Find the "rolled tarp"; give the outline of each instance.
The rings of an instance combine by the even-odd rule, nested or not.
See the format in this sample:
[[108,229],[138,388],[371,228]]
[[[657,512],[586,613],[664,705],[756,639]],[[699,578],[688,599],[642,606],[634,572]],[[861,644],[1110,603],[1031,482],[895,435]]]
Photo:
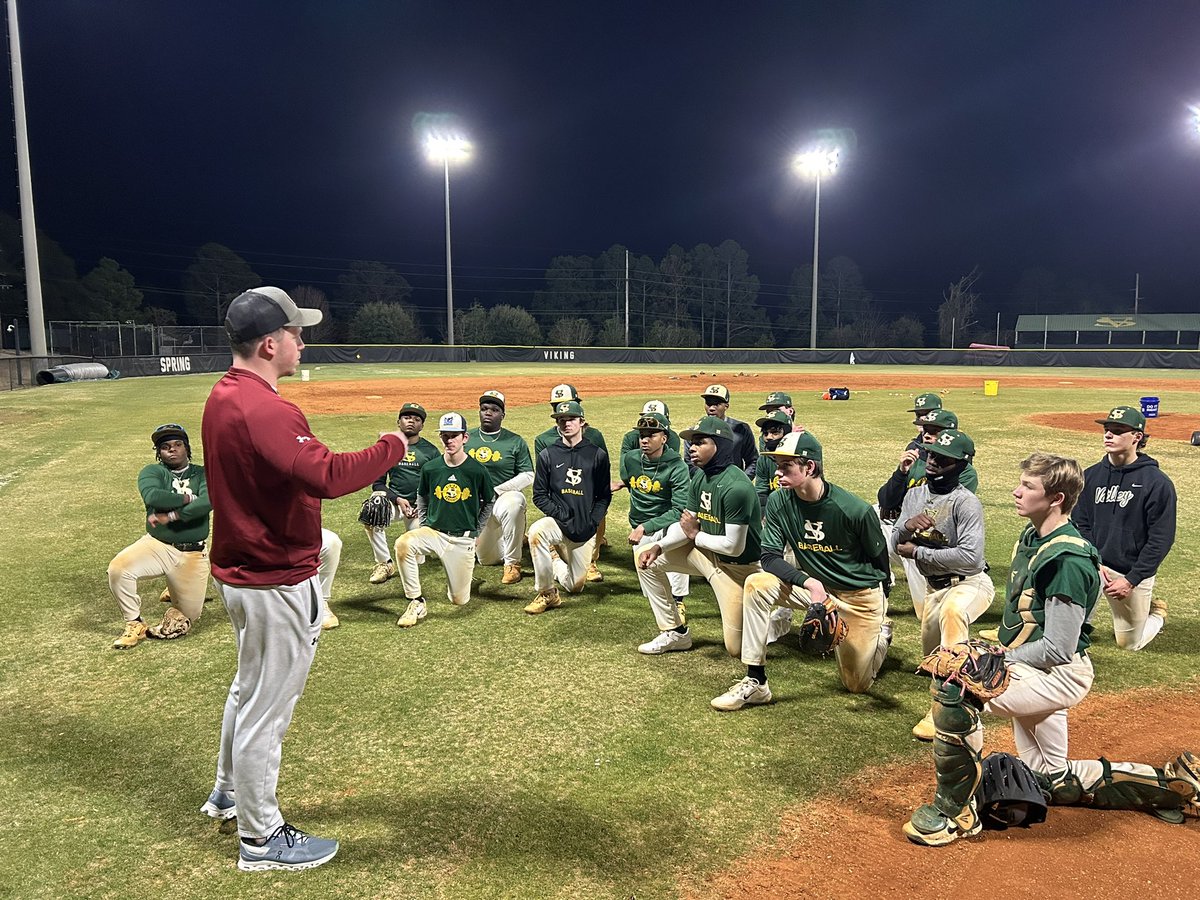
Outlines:
[[113,377],[108,367],[103,364],[95,362],[67,363],[36,372],[36,384],[43,385],[80,381],[101,380]]

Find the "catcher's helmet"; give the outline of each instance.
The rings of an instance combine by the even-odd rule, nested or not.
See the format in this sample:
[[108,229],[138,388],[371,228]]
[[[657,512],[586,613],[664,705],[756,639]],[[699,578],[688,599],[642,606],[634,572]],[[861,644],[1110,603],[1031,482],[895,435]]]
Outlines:
[[977,792],[978,812],[985,828],[1003,830],[1014,826],[1026,828],[1045,821],[1047,813],[1047,798],[1029,767],[1017,757],[1006,753],[992,753],[983,759],[981,777]]

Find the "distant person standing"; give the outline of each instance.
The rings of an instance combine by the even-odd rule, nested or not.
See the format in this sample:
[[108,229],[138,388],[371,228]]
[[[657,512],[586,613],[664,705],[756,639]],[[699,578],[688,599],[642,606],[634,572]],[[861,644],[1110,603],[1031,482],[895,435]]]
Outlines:
[[[731,402],[731,394],[726,386],[719,384],[712,384],[707,387],[701,396],[705,409],[705,415],[726,421],[734,436],[734,461],[752,481],[755,477],[759,453],[757,446],[757,440],[751,428],[747,423],[729,416],[728,412]],[[684,451],[683,455],[686,460],[690,454]]]
[[240,837],[238,867],[244,870],[300,870],[322,865],[337,853],[338,842],[306,834],[284,821],[276,796],[282,743],[314,657],[322,625],[322,590],[317,576],[322,539],[319,502],[365,488],[403,458],[408,447],[400,431],[384,433],[372,447],[355,453],[332,454],[312,433],[302,411],[277,393],[278,378],[295,374],[304,345],[300,331],[323,320],[320,310],[300,309],[285,292],[274,286],[245,291],[230,303],[225,322],[233,353],[233,365],[213,388],[204,411],[202,431],[214,524],[211,552],[212,573],[234,629],[238,665],[224,709],[215,786],[201,811],[217,819],[237,818]]
[[1104,427],[1105,458],[1085,471],[1083,492],[1071,518],[1083,537],[1096,546],[1101,556],[1101,594],[1111,605],[1116,642],[1119,648],[1134,651],[1144,648],[1164,627],[1167,603],[1153,596],[1156,574],[1175,540],[1177,499],[1173,482],[1162,472],[1157,461],[1142,451],[1147,441],[1145,416],[1136,408],[1121,406],[1113,408],[1105,419],[1095,420]]

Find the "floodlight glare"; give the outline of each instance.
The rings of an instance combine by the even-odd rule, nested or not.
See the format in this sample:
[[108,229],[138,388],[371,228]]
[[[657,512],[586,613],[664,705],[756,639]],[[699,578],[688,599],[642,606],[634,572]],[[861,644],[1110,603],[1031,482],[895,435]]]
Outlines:
[[1191,129],[1196,136],[1200,136],[1200,105],[1189,105],[1189,111],[1191,115],[1191,121],[1190,123]]
[[472,149],[471,143],[462,137],[437,135],[430,134],[424,141],[424,147],[428,161],[440,164],[465,161],[470,157]]
[[819,178],[835,174],[840,164],[840,148],[835,147],[831,148],[815,148],[796,155],[793,164],[796,171],[803,176]]

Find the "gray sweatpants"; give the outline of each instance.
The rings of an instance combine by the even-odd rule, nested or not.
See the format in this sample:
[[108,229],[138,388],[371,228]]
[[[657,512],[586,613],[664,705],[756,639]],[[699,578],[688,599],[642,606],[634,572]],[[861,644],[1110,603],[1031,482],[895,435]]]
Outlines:
[[251,838],[267,837],[285,822],[276,795],[283,741],[296,703],[302,695],[321,632],[321,595],[317,575],[295,586],[251,587],[226,584],[214,579],[232,624],[239,663],[224,706],[215,787],[235,791],[240,836]]

